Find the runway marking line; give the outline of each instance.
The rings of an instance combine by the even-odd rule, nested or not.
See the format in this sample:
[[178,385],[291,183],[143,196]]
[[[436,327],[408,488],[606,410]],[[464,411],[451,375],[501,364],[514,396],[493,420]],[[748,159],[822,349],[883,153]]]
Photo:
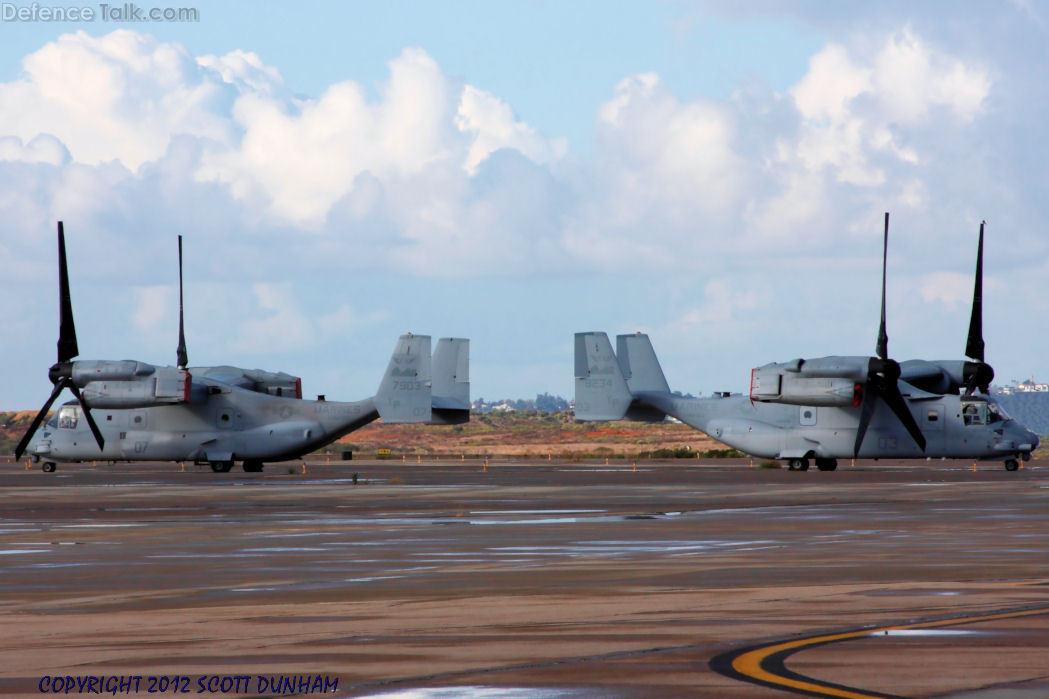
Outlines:
[[986,614],[896,625],[874,627],[772,643],[721,654],[710,661],[711,668],[721,674],[740,680],[811,696],[850,699],[900,699],[900,696],[826,682],[791,671],[784,666],[787,658],[797,652],[818,646],[899,630],[940,628],[1031,616],[1049,614],[1049,606]]

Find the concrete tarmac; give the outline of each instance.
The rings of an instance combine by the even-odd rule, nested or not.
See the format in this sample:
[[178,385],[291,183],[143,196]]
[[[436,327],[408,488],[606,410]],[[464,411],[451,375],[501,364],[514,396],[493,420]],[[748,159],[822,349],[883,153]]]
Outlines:
[[[11,463],[0,469],[0,694],[129,694],[268,695],[315,692],[321,677],[336,696],[454,697],[772,697],[778,696],[1049,697],[1049,463],[1033,462],[1014,474],[993,463],[939,461],[843,463],[835,473],[752,468],[744,461],[588,462],[400,461],[268,465],[262,474],[213,473],[205,467],[171,464],[63,465],[52,475]],[[137,688],[105,691],[110,678],[140,678]]]

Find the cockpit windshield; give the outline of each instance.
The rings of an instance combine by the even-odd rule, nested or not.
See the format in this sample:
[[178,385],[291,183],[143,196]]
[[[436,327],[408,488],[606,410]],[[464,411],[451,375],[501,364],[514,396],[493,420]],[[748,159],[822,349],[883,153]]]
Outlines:
[[60,408],[57,417],[57,425],[59,429],[75,429],[79,422],[81,410],[79,406],[73,405],[65,405]]
[[1011,419],[1011,418],[1002,406],[995,402],[988,402],[988,407],[989,421],[992,422],[1006,421]]

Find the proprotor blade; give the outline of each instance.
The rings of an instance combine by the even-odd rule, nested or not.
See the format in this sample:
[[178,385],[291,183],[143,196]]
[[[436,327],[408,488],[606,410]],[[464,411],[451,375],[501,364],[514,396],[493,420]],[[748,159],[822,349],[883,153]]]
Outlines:
[[92,416],[89,408],[75,383],[70,378],[67,384],[79,403],[82,409],[86,420],[100,450],[104,449],[104,439],[99,429]]
[[60,331],[57,346],[57,363],[65,363],[79,354],[74,323],[69,287],[63,223],[59,220],[58,227],[60,318]]
[[179,282],[179,341],[177,349],[177,366],[184,370],[188,365],[188,357],[185,340],[183,314],[183,294],[182,271],[182,236],[178,235]]
[[47,413],[56,398],[66,385],[66,379],[60,379],[55,385],[50,396],[35,417],[27,431],[17,445],[15,451],[15,455],[16,461],[20,460],[28,445]]
[[854,457],[858,456],[862,444],[873,412],[875,401],[880,398],[892,411],[922,451],[926,450],[926,441],[922,432],[910,411],[908,405],[899,388],[900,369],[898,363],[890,359],[882,360],[871,358],[868,373],[868,379],[864,389],[863,399],[854,446]]
[[856,437],[854,444],[853,458],[858,458],[860,449],[864,439],[873,411],[874,403],[877,398],[876,393],[871,384],[869,379],[867,385],[864,389]]
[[884,222],[883,257],[883,268],[881,302],[881,311],[879,335],[877,342],[877,356],[882,359],[888,359],[887,346],[888,339],[886,329],[886,279],[887,257],[887,244],[889,220],[889,212],[886,212]]
[[901,394],[898,385],[898,378],[885,383],[882,397],[906,429],[914,441],[924,453],[926,446],[926,441],[922,432],[910,411],[905,398]]
[[966,356],[980,362],[985,362],[985,347],[982,329],[982,269],[984,232],[985,222],[981,222],[979,235],[978,250],[971,317],[965,353]]

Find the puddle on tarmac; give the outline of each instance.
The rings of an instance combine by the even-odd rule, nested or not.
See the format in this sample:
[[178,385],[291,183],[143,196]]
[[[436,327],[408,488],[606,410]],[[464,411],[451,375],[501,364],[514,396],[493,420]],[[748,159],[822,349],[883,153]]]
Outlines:
[[550,509],[520,509],[516,510],[475,510],[470,513],[479,515],[488,514],[536,514],[540,515],[549,514],[580,514],[606,512],[605,510],[595,509],[566,509],[562,510]]
[[0,549],[0,555],[14,555],[25,554],[44,553],[48,552],[48,549]]
[[611,540],[598,542],[582,542],[570,545],[554,546],[519,546],[497,547],[489,550],[495,555],[527,555],[551,557],[605,556],[612,557],[655,553],[676,556],[688,556],[712,551],[743,550],[749,548],[776,545],[774,541],[707,541],[703,542],[678,540],[654,541]]
[[906,637],[936,637],[955,636],[982,635],[992,633],[987,631],[964,630],[958,629],[919,629],[890,629],[877,631],[870,634],[873,637],[889,636]]
[[923,595],[934,596],[958,596],[964,594],[962,591],[946,590],[908,589],[891,590],[876,590],[862,591],[855,594],[866,596],[872,596],[876,597],[883,596],[889,597],[900,596],[919,596]]

